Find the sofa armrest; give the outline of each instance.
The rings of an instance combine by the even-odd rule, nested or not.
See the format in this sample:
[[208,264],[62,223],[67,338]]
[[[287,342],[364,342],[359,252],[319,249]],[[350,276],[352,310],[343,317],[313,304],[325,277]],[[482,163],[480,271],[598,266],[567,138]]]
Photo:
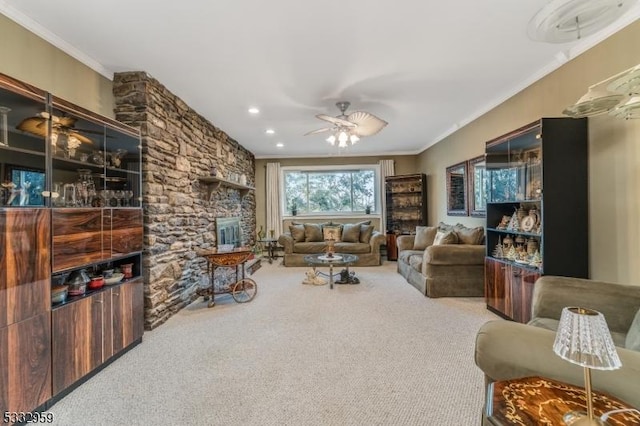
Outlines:
[[370,241],[371,253],[376,254],[376,253],[380,253],[380,246],[386,242],[386,238],[383,234],[378,231],[374,231],[370,239]]
[[284,250],[284,254],[292,254],[293,252],[293,248],[294,242],[293,238],[290,233],[284,233],[280,235],[278,239],[278,243],[282,246]]
[[[540,376],[584,387],[584,368],[565,361],[554,353],[552,349],[556,332],[524,324],[503,320],[494,320],[484,324],[477,333],[475,349],[475,363],[492,382],[530,376]],[[594,389],[610,394],[635,407],[640,407],[640,393],[637,388],[640,381],[640,352],[617,347],[617,351],[623,366],[616,370],[592,370],[593,384]]]
[[433,245],[426,248],[423,257],[423,265],[429,264],[436,265],[484,265],[485,245],[445,244],[443,245]]
[[569,306],[578,306],[593,309],[603,314],[610,330],[623,333],[627,333],[640,306],[640,286],[633,286],[610,283],[586,279],[555,276],[543,276],[537,280],[534,289],[532,301],[532,318],[550,318],[559,320],[563,308]]
[[398,253],[399,252],[405,250],[412,250],[414,245],[415,235],[401,235],[396,238],[396,244]]

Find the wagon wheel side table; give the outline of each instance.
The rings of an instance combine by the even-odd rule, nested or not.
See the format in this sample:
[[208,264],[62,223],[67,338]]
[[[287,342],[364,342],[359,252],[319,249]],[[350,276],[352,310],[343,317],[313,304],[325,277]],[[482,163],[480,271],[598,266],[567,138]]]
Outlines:
[[[230,293],[237,303],[243,303],[251,301],[257,293],[257,284],[253,279],[245,277],[245,270],[244,265],[249,259],[253,253],[251,249],[247,247],[243,247],[225,251],[220,251],[216,249],[202,250],[198,250],[196,254],[205,258],[208,262],[207,271],[211,283],[210,288],[199,290],[197,294],[203,296],[205,301],[210,299],[208,306],[210,308],[215,306],[215,295]],[[216,287],[215,282],[215,270],[220,267],[235,268],[236,281],[228,285]]]

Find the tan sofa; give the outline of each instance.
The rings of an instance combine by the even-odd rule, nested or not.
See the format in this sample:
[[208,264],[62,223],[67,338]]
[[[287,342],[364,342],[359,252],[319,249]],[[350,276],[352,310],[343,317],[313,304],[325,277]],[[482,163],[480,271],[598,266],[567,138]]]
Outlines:
[[[484,231],[482,227],[476,228],[468,228],[461,225],[452,226],[441,223],[438,227],[416,227],[416,235],[402,235],[397,238],[398,257],[397,264],[397,271],[412,285],[428,297],[482,297],[484,293],[484,265],[485,247],[482,243],[484,239]],[[435,241],[438,235],[443,237],[444,241]],[[433,244],[437,242],[443,244]]]
[[327,239],[335,239],[334,249],[336,253],[343,253],[354,254],[358,256],[358,261],[352,266],[377,266],[381,264],[380,246],[385,243],[386,239],[383,234],[375,230],[369,220],[351,224],[343,224],[331,222],[323,223],[299,223],[293,222],[289,227],[289,232],[285,232],[279,237],[278,242],[283,248],[283,266],[305,266],[309,265],[303,260],[306,255],[326,252],[328,245]]
[[593,388],[614,396],[640,410],[640,286],[632,286],[585,279],[550,276],[543,276],[536,281],[532,304],[532,319],[527,325],[504,320],[491,321],[483,325],[477,334],[475,352],[475,363],[485,374],[486,382],[506,380],[529,376],[540,376],[584,387],[583,368],[563,360],[552,349],[561,312],[564,307],[575,306],[597,310],[604,315],[622,363],[621,369],[608,371],[592,370],[592,382]]

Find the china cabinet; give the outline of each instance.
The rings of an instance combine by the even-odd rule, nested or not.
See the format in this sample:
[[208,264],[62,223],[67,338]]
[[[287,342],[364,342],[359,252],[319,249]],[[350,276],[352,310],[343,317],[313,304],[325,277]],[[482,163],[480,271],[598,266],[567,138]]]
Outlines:
[[[0,74],[0,372],[0,412],[25,412],[44,407],[59,393],[131,345],[141,340],[143,319],[142,272],[141,145],[137,130],[69,103],[41,90]],[[90,275],[98,275],[104,270],[126,268],[132,272],[106,287],[83,290],[80,294],[65,297],[57,303],[52,303],[53,285],[58,290],[73,273],[83,270]],[[74,350],[92,346],[99,341],[105,346],[98,357],[87,351]],[[99,330],[93,322],[99,310],[104,330]]]
[[536,279],[543,274],[587,278],[588,274],[588,166],[587,119],[555,118],[544,118],[486,143],[486,227],[485,298],[489,309],[515,321],[526,322],[530,319],[531,299]]
[[414,234],[417,226],[427,226],[426,174],[410,174],[406,175],[387,176],[385,180],[386,220],[387,238],[387,256],[388,260],[397,260],[397,249],[395,241],[396,236],[400,234]]

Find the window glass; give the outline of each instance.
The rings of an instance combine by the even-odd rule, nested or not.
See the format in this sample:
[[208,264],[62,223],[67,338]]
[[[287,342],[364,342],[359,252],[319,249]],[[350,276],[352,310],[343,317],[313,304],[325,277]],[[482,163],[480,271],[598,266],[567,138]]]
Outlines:
[[364,213],[368,206],[371,211],[377,211],[378,200],[377,169],[369,167],[360,169],[335,169],[328,168],[304,170],[283,170],[284,194],[284,215],[308,215],[332,213]]

